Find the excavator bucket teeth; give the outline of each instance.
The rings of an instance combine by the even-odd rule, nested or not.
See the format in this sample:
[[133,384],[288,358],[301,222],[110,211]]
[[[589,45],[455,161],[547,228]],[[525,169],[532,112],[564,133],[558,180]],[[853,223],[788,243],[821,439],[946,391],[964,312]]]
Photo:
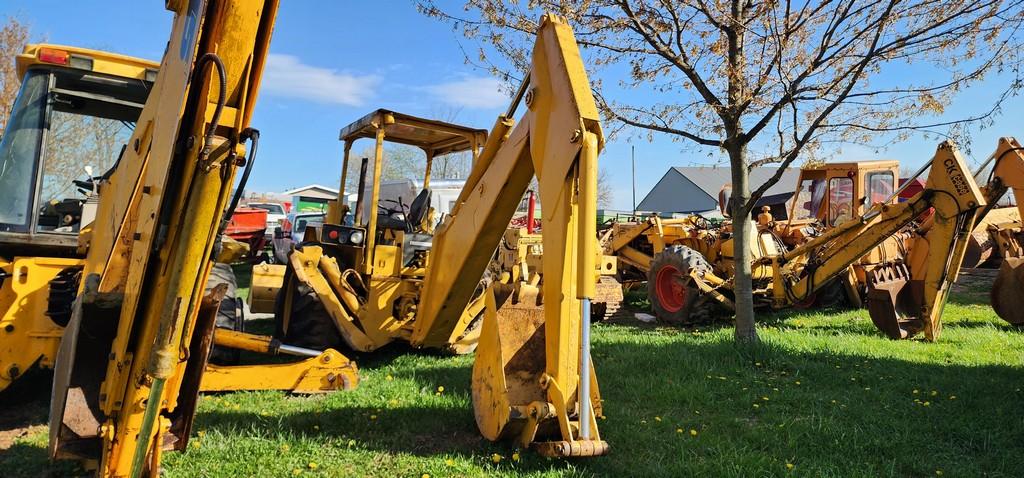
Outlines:
[[1024,257],[1013,257],[1003,259],[991,291],[991,299],[992,307],[999,316],[1011,324],[1018,326],[1024,326],[1024,298],[1022,292],[1024,288]]
[[510,290],[494,290],[499,286],[495,286],[486,293],[493,294],[488,297],[473,372],[472,389],[475,419],[481,432],[488,440],[510,439],[520,435],[526,423],[525,411],[530,403],[547,401],[541,385],[545,362],[545,340],[543,307],[536,305],[536,295],[513,297]]
[[921,308],[920,294],[915,294],[916,285],[910,279],[910,275],[905,265],[898,265],[881,267],[872,272],[868,282],[867,303],[870,317],[875,326],[891,339],[903,339],[911,337],[922,330],[924,326],[923,320],[916,316]]

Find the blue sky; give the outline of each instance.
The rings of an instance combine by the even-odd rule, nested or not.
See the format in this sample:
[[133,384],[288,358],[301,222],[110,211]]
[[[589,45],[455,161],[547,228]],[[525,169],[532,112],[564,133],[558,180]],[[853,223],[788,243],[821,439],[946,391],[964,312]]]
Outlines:
[[[262,132],[259,163],[250,180],[250,191],[278,191],[315,182],[335,187],[340,174],[342,146],[337,139],[339,128],[379,107],[430,117],[456,110],[458,123],[488,129],[507,103],[496,80],[464,63],[461,41],[468,52],[476,47],[446,25],[420,15],[411,2],[386,0],[369,2],[292,0],[282,2],[271,48],[271,56],[253,123]],[[33,40],[103,49],[159,61],[168,37],[172,15],[161,7],[163,2],[150,0],[4,0],[0,6],[0,16],[15,15],[29,22]],[[653,142],[624,136],[608,143],[600,162],[611,178],[615,209],[631,209],[630,147],[636,148],[638,202],[669,167],[715,163],[707,151],[657,135]],[[917,138],[881,151],[846,145],[834,160],[895,159],[915,167],[932,156],[937,140]],[[974,159],[982,159],[993,150],[997,136],[1024,134],[1020,127],[1024,109],[1024,98],[1011,97],[994,126],[981,130],[973,127]],[[1006,79],[993,75],[980,87],[965,92],[946,110],[949,117],[978,111],[978,105],[990,104]]]

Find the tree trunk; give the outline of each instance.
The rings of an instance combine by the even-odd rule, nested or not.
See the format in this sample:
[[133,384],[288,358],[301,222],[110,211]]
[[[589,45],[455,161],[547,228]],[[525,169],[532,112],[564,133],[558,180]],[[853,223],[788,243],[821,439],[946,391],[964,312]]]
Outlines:
[[750,220],[750,210],[746,207],[750,197],[749,176],[746,164],[746,145],[735,145],[727,148],[729,153],[732,179],[731,213],[733,221],[734,260],[735,266],[734,282],[735,304],[735,339],[741,343],[754,343],[759,341],[756,329],[752,292],[752,252],[750,248],[756,232],[756,227]]

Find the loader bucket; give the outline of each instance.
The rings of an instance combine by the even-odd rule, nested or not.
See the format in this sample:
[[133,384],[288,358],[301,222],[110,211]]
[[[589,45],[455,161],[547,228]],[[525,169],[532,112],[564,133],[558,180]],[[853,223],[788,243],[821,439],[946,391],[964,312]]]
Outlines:
[[1019,326],[1024,325],[1024,301],[1022,297],[1024,289],[1024,257],[1008,257],[1002,261],[991,291],[991,301],[993,309],[1001,318],[1014,325]]
[[904,264],[885,266],[872,271],[868,280],[867,303],[871,319],[875,326],[891,339],[906,339],[916,334],[924,328],[924,320],[919,316],[923,303],[923,285],[918,281],[912,281],[908,270]]

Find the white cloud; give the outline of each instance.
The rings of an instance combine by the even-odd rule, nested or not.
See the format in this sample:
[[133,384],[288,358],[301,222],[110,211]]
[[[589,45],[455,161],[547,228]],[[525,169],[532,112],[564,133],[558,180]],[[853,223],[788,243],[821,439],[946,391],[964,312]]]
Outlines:
[[362,105],[374,94],[374,90],[380,80],[376,75],[358,76],[330,69],[304,64],[298,57],[285,54],[269,54],[262,80],[262,88],[265,93],[286,97],[298,98],[316,102],[358,106]]
[[444,103],[470,108],[489,109],[506,105],[510,99],[502,91],[502,82],[494,78],[488,77],[468,77],[463,79],[425,87],[424,90],[431,94]]

